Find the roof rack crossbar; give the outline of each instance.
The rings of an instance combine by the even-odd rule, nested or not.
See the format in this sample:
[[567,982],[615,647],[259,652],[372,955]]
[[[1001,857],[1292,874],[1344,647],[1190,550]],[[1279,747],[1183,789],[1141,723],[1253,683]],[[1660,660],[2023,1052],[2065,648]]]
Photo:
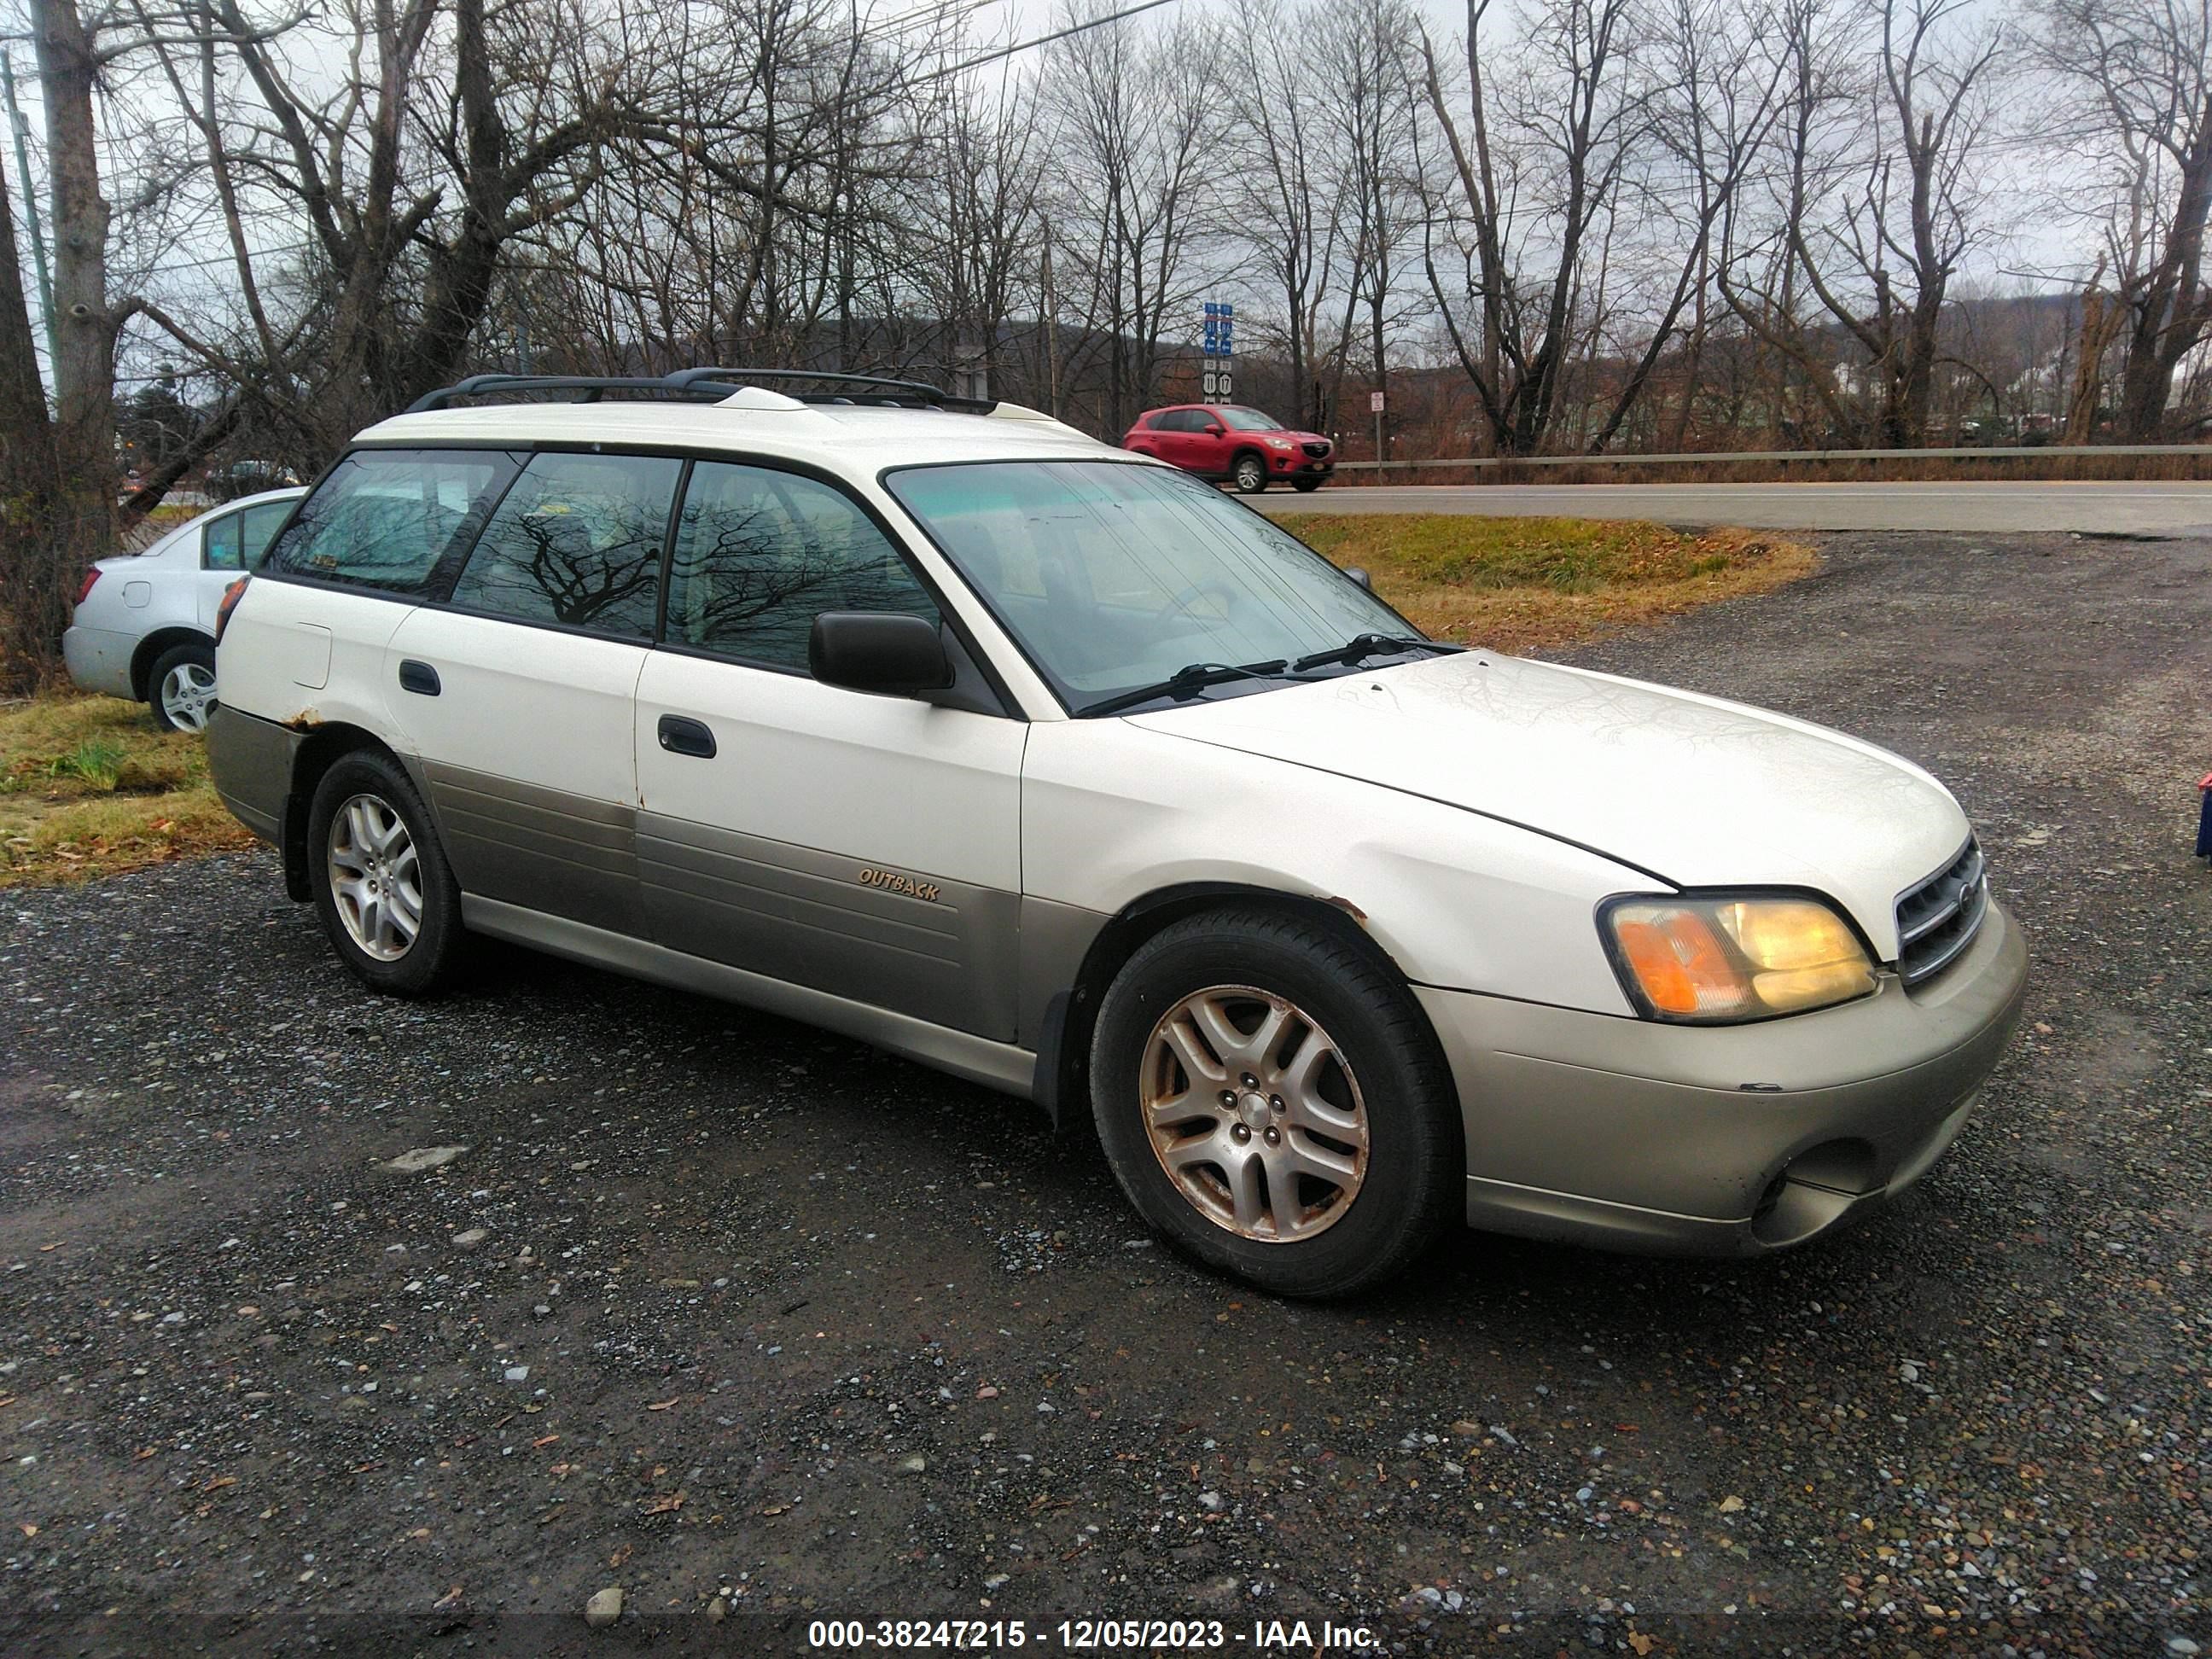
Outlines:
[[736,389],[768,383],[812,383],[826,389],[814,393],[795,391],[786,393],[800,402],[899,405],[911,402],[929,408],[987,413],[995,406],[994,400],[958,397],[927,384],[890,377],[815,370],[696,367],[658,377],[530,374],[490,373],[476,374],[423,394],[407,408],[408,414],[443,409],[463,398],[541,391],[575,391],[584,402],[598,402],[607,391],[626,391],[690,398],[720,398]]

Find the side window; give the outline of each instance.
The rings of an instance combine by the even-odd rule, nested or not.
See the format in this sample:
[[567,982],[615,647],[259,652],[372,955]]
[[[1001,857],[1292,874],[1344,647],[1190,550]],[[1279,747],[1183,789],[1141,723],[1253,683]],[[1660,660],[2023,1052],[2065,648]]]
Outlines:
[[497,451],[359,450],[343,459],[301,507],[300,514],[269,550],[263,568],[272,574],[296,575],[404,595],[422,592],[443,556],[466,544],[517,466],[516,458]]
[[666,640],[775,667],[805,671],[812,621],[821,611],[890,611],[937,618],[936,605],[884,535],[854,501],[828,485],[796,475],[735,464],[699,463],[693,471],[678,523],[666,614]]
[[202,568],[208,570],[238,571],[247,568],[243,559],[241,532],[245,514],[232,512],[212,518],[203,532]]
[[291,513],[293,504],[289,500],[268,503],[248,509],[234,517],[240,522],[241,565],[246,570],[258,569],[270,542]]
[[672,458],[549,453],[534,457],[502,500],[468,558],[450,598],[453,605],[527,621],[562,623],[632,639],[650,640],[653,632],[661,556],[681,463]]

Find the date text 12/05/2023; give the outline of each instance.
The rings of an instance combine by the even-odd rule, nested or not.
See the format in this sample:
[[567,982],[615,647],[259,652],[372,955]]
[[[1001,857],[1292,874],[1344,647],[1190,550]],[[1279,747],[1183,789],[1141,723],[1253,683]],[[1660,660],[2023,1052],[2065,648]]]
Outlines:
[[807,1644],[812,1650],[984,1650],[1054,1647],[1071,1652],[1201,1651],[1242,1649],[1247,1652],[1310,1654],[1322,1649],[1353,1652],[1379,1650],[1382,1637],[1364,1626],[1298,1619],[1255,1620],[1242,1629],[1219,1620],[1173,1620],[1122,1618],[1079,1618],[1034,1625],[1027,1620],[817,1620],[808,1625]]

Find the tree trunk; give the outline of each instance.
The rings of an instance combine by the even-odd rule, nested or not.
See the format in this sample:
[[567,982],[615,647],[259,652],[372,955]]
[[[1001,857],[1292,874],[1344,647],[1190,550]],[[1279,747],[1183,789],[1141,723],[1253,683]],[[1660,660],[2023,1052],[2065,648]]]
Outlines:
[[53,234],[56,326],[54,451],[59,474],[61,526],[87,562],[114,551],[115,440],[113,362],[116,326],[107,302],[106,258],[111,210],[101,195],[93,97],[98,61],[74,0],[32,0],[31,9],[48,145]]
[[56,536],[58,483],[52,426],[37,362],[34,337],[21,281],[9,193],[0,186],[0,686],[11,695],[28,692],[58,676],[60,634],[66,625],[74,563],[67,543]]

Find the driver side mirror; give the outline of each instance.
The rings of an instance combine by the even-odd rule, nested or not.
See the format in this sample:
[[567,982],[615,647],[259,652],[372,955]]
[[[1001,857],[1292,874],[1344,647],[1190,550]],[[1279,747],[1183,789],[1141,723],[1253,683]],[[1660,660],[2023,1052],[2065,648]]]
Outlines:
[[1224,435],[1225,429],[1220,422],[1208,421],[1202,429],[1205,435],[1218,438]]
[[1342,573],[1364,589],[1372,591],[1372,580],[1369,572],[1362,567],[1345,567]]
[[809,668],[820,683],[876,695],[907,696],[951,687],[955,676],[936,621],[908,614],[858,612],[823,612],[815,617],[809,640]]

